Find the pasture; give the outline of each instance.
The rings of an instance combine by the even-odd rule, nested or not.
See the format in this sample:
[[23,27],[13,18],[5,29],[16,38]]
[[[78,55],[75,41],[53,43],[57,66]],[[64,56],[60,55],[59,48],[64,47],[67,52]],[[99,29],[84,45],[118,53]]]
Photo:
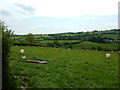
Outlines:
[[79,48],[88,49],[93,49],[93,46],[95,50],[96,49],[99,47],[102,49],[100,50],[113,51],[118,51],[119,48],[118,47],[119,44],[117,43],[98,43],[87,41],[77,44],[73,44],[73,48],[81,49]]
[[[80,40],[59,40],[58,41],[60,44],[65,43],[71,43],[76,42],[80,42]],[[53,43],[55,41],[53,40],[47,40],[43,41],[39,41],[44,44],[50,43]]]
[[[16,81],[16,85],[19,89],[21,86],[25,86],[31,88],[117,88],[118,86],[118,55],[116,52],[94,51],[90,50],[72,49],[57,48],[39,47],[30,47],[16,46],[18,47],[13,47],[11,48],[10,59],[10,67],[11,71],[13,74]],[[48,64],[37,64],[24,62],[22,61],[20,53],[19,54],[20,49],[24,49],[25,51],[26,60],[33,60],[48,61]],[[105,56],[106,53],[110,53],[111,54],[111,58],[110,59],[106,59]]]

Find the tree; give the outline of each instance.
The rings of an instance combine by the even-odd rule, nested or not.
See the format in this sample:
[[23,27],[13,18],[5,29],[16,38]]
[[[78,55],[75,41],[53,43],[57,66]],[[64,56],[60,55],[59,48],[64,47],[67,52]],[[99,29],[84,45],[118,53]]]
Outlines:
[[69,43],[68,48],[72,49],[72,44]]
[[12,84],[11,85],[12,80],[11,82],[10,78],[9,74],[10,76],[9,65],[9,55],[11,47],[13,43],[12,44],[13,39],[12,41],[11,36],[13,36],[13,31],[7,28],[7,27],[4,22],[5,21],[1,21],[0,19],[0,40],[2,43],[2,88],[10,88]]
[[25,36],[25,41],[26,39],[27,44],[34,45],[35,43],[35,39],[33,34],[31,33],[29,33],[29,34]]
[[99,46],[97,48],[98,51],[101,51],[102,48]]
[[97,48],[93,47],[92,46],[92,50],[95,50]]
[[53,44],[54,42],[54,44],[59,46],[59,44],[58,40],[54,40]]
[[54,43],[51,42],[46,44],[50,47],[54,47]]

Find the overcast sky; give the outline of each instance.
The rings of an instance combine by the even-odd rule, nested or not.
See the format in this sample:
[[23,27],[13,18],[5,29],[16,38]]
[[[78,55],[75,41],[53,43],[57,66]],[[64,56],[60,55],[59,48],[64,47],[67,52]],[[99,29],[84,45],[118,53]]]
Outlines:
[[11,28],[14,32],[16,34],[26,34],[30,33],[39,34],[52,33],[71,32],[89,31],[98,30],[102,30],[117,29],[118,27],[118,1],[120,0],[0,0],[0,20],[1,20],[5,21],[7,25],[11,25],[8,27]]

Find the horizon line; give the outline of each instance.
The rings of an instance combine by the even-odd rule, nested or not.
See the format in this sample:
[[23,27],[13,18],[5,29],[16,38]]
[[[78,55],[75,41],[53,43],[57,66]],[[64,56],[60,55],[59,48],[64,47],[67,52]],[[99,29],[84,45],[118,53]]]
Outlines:
[[[44,34],[42,35],[47,34],[57,34],[70,33],[79,33],[77,32],[54,32],[52,33],[31,33],[35,35],[36,34],[41,35]],[[81,32],[87,32],[100,31],[104,31],[109,30],[107,31],[114,30],[119,30],[119,28],[117,29],[111,29],[107,30],[109,29],[103,30],[98,30],[86,31],[78,31]],[[26,35],[30,33],[28,33],[14,33],[14,35]]]

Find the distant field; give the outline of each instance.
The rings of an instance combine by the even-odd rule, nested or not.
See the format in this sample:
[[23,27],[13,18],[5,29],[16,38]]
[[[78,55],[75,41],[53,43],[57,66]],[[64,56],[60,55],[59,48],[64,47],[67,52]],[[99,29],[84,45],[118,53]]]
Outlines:
[[[58,40],[59,43],[68,43],[75,42],[79,42],[81,40]],[[53,40],[46,40],[44,41],[40,41],[40,42],[45,44],[50,43],[55,41]]]
[[120,39],[117,34],[103,34],[102,38],[103,37],[106,37],[116,39]]
[[72,44],[73,48],[79,48],[88,49],[92,49],[94,46],[94,48],[101,47],[101,50],[111,50],[115,51],[118,50],[118,43],[97,43],[87,41],[77,44],[73,44],[73,46]]
[[[101,35],[102,37],[106,37],[114,39],[120,39],[120,38],[118,38],[119,31],[117,30],[109,30],[105,31],[98,31],[84,32],[78,32],[74,33],[74,32],[69,33],[68,31],[68,33],[64,33],[52,34],[41,34],[35,35],[37,34],[34,35],[36,40],[54,40],[55,38],[59,38],[60,37],[64,40],[72,40],[75,38],[73,38],[72,39],[68,37],[75,37],[77,36],[79,39],[79,35],[80,36],[92,35],[92,34],[96,36],[97,34],[97,36]],[[26,38],[24,36],[26,35],[14,35],[16,36],[12,37],[18,40],[23,40]],[[59,40],[61,40],[60,38]]]
[[[118,54],[115,52],[95,51],[90,50],[68,49],[56,48],[36,47],[22,47],[16,46],[18,47],[12,47],[12,51],[10,54],[10,67],[13,74],[15,78],[17,87],[24,86],[25,84],[30,88],[117,88],[118,86]],[[20,61],[18,60],[21,60],[21,56],[19,52],[20,49],[23,49],[21,48],[25,49],[25,54],[28,60],[30,59],[35,60],[48,61],[48,64],[46,65],[36,64],[28,63]],[[105,56],[106,53],[110,53],[111,54],[111,58],[110,59],[106,59]]]

